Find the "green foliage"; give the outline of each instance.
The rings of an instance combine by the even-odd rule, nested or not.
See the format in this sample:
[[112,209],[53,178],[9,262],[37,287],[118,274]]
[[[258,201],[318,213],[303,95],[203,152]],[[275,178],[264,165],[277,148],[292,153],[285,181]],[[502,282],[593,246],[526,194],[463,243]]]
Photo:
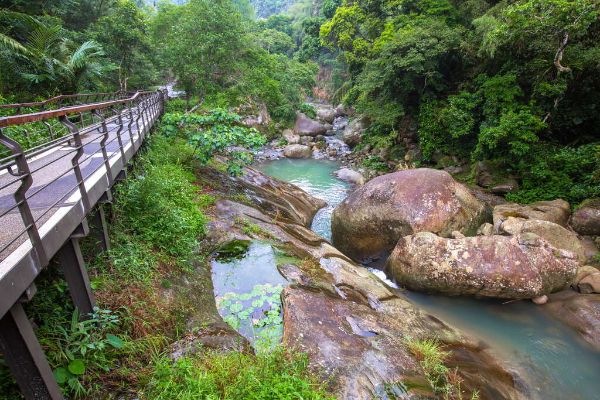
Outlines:
[[285,54],[290,55],[296,47],[296,45],[292,38],[287,34],[277,30],[273,29],[266,29],[257,34],[256,39],[257,43],[262,46],[270,53]]
[[308,370],[308,357],[302,353],[286,349],[280,346],[269,352],[260,353],[255,356],[234,352],[227,353],[207,352],[192,358],[181,358],[175,362],[166,357],[158,358],[146,385],[143,392],[145,398],[178,399],[285,399],[297,398],[317,400],[333,398],[325,392],[326,385]]
[[241,325],[245,327],[247,331],[251,331],[254,345],[258,350],[267,350],[272,348],[280,342],[283,334],[283,321],[280,295],[283,289],[282,285],[273,286],[269,284],[260,284],[255,286],[251,292],[247,293],[235,293],[231,292],[227,293],[221,298],[217,298],[217,305],[224,321],[228,323],[233,329],[240,330]]
[[384,162],[378,161],[380,160],[376,157],[371,157],[363,161],[362,165],[367,168],[379,171],[386,172],[388,171],[388,167],[386,163]]
[[209,1],[205,0],[193,0],[186,4],[178,6],[162,3],[151,27],[151,35],[157,51],[157,55],[164,68],[172,71],[188,95],[197,95],[202,99],[208,95],[213,94],[223,87],[230,85],[238,65],[238,58],[244,51],[245,43],[248,39],[245,33],[241,15],[234,10],[230,0]]
[[523,177],[521,190],[515,194],[510,194],[506,197],[512,201],[529,203],[541,200],[552,200],[558,198],[562,198],[574,204],[578,203],[588,198],[598,197],[600,193],[600,142],[577,147],[567,147],[544,145],[535,146],[533,150],[534,157],[530,160],[518,165],[518,170]]
[[42,19],[3,10],[0,13],[0,19],[7,26],[12,28],[14,37],[4,34],[4,39],[0,44],[0,51],[4,54],[0,61],[0,65],[7,74],[0,81],[2,92],[21,92],[34,89],[37,94],[51,94],[59,91],[67,94],[79,91],[96,90],[101,87],[101,79],[114,67],[103,59],[105,53],[99,44],[92,40],[78,43],[66,37],[60,20],[47,18]]
[[302,104],[301,105],[299,111],[303,113],[307,116],[312,119],[315,119],[316,117],[316,111],[314,107],[310,104],[304,103]]
[[231,147],[242,147],[248,149],[256,149],[266,144],[266,138],[253,128],[248,128],[239,124],[240,119],[238,115],[222,109],[215,109],[204,115],[192,114],[165,114],[160,132],[167,136],[181,135],[187,136],[189,145],[193,147],[193,156],[199,161],[201,165],[205,165],[220,155],[228,157],[228,170],[233,175],[240,174],[244,165],[253,161],[252,153],[248,151],[230,150]]
[[147,17],[132,1],[118,1],[110,10],[107,15],[102,17],[90,27],[90,34],[102,47],[107,56],[118,69],[107,77],[114,82],[114,86],[125,90],[129,87],[146,87],[150,82],[154,81],[156,72],[153,61],[147,29],[148,25]]
[[181,163],[173,158],[185,156],[185,154],[169,153],[163,150],[169,146],[169,141],[165,138],[157,137],[152,140],[150,152],[146,156],[150,161],[136,179],[128,181],[123,185],[119,187],[119,195],[122,200],[118,205],[118,210],[123,216],[122,223],[128,227],[127,231],[139,236],[145,243],[171,255],[185,257],[190,255],[198,240],[204,233],[204,224],[206,220],[198,203],[198,197],[197,188],[190,184],[196,179]]
[[[458,369],[451,369],[445,366],[444,363],[450,355],[450,352],[443,350],[442,345],[437,338],[429,339],[418,339],[406,338],[405,343],[411,353],[420,364],[435,394],[441,396],[445,399],[463,399],[463,393],[461,389],[461,379],[458,375]],[[469,398],[473,400],[480,398],[476,390]]]
[[54,376],[64,392],[76,395],[86,394],[86,390],[81,380],[92,382],[100,371],[108,372],[113,365],[112,353],[125,346],[125,342],[118,337],[108,332],[116,328],[120,319],[110,311],[96,309],[94,314],[88,319],[80,321],[80,316],[78,312],[74,312],[68,328],[58,325],[49,326],[44,324],[44,329],[51,329],[37,333],[44,338],[40,341],[45,350],[50,363],[54,367],[53,372]]
[[420,138],[425,157],[430,158],[434,152],[441,150],[459,153],[462,157],[470,157],[474,159],[496,159],[516,163],[531,154],[532,145],[539,141],[538,135],[546,125],[538,116],[534,115],[535,109],[523,103],[523,92],[518,84],[514,75],[497,75],[491,78],[481,74],[475,81],[477,89],[473,94],[465,91],[448,97],[446,102],[430,102],[422,104],[420,112]]

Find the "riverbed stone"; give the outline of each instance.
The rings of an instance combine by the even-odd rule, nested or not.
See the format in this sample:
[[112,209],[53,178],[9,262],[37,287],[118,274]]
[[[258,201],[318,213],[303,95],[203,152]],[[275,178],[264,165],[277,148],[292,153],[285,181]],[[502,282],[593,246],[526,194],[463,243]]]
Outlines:
[[497,183],[502,179],[503,169],[500,164],[495,162],[489,161],[481,161],[474,163],[471,169],[471,173],[472,177],[476,183],[480,186],[487,187],[491,186]]
[[457,182],[447,172],[423,168],[406,170],[384,175],[373,179],[350,195],[334,210],[332,218],[332,241],[335,246],[350,257],[359,260],[393,249],[400,238],[418,232],[427,231],[448,237],[456,230],[468,235],[476,234],[477,229],[485,220],[484,206],[472,196],[466,188]]
[[365,179],[361,173],[357,171],[347,168],[343,168],[333,173],[339,178],[344,181],[357,185],[361,186],[365,184]]
[[500,232],[512,235],[517,235],[528,232],[537,234],[547,240],[553,246],[559,249],[563,249],[576,254],[579,260],[582,264],[587,261],[586,252],[584,248],[575,234],[567,229],[555,223],[543,220],[533,219],[527,219],[510,217],[500,224]]
[[593,346],[598,351],[600,351],[600,295],[596,294],[580,294],[572,290],[568,290],[550,295],[548,303],[543,306],[551,315],[560,321],[572,327],[582,338]]
[[579,281],[578,286],[578,290],[583,294],[589,294],[593,293],[600,294],[600,270],[599,272],[593,273],[585,277]]
[[288,144],[299,144],[300,142],[300,136],[294,133],[294,131],[290,129],[287,129],[283,131],[282,136],[286,140]]
[[312,150],[309,146],[297,144],[293,144],[295,145],[290,145],[285,147],[284,151],[284,155],[289,158],[310,158],[312,154]]
[[498,184],[493,186],[490,191],[495,194],[501,194],[516,193],[519,189],[519,184],[515,179],[511,178],[507,178]]
[[[244,167],[240,176],[232,176],[217,169],[206,167],[202,171],[202,176],[205,181],[217,188],[217,192],[226,195],[241,195],[245,197],[263,211],[305,226],[309,226],[318,210],[326,206],[325,202],[308,194],[298,187],[294,185],[266,175],[252,167]],[[217,162],[223,161],[217,158]]]
[[535,219],[549,221],[565,227],[570,216],[570,207],[569,203],[561,199],[550,201],[542,201],[530,204],[506,204],[494,206],[493,217],[494,226],[499,226],[505,220],[510,217],[516,217],[526,219]]
[[351,147],[358,145],[362,140],[362,133],[367,126],[365,121],[362,117],[358,117],[350,122],[343,132],[341,137],[343,141]]
[[333,109],[329,108],[325,108],[323,109],[318,109],[316,113],[317,119],[324,123],[329,123],[329,124],[333,123],[333,122],[335,118],[335,112]]
[[600,236],[600,199],[584,201],[573,214],[571,222],[572,228],[581,235],[596,235]]
[[489,236],[494,234],[494,228],[492,224],[490,223],[484,223],[478,228],[477,232],[477,236]]
[[301,136],[315,136],[324,134],[333,127],[328,124],[323,124],[310,118],[303,113],[299,113],[295,122],[294,129],[295,133]]
[[483,298],[524,299],[538,297],[568,288],[575,276],[578,266],[575,254],[553,247],[544,239],[533,233],[523,233],[518,236],[480,236],[461,239],[445,239],[427,231],[401,238],[387,262],[386,269],[400,285],[416,291],[454,296],[460,295]]

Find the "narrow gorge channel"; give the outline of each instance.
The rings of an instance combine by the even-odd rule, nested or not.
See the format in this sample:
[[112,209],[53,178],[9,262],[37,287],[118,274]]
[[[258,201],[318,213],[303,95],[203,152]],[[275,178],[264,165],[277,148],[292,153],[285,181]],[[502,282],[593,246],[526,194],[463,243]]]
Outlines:
[[[599,399],[600,381],[597,377],[600,366],[600,355],[581,339],[575,331],[550,316],[540,307],[527,300],[508,302],[434,296],[397,289],[397,294],[433,315],[453,325],[485,343],[493,353],[517,371],[518,375],[531,384],[537,391],[537,399]],[[341,167],[340,163],[328,160],[302,159],[283,159],[262,162],[254,166],[266,174],[298,186],[310,194],[327,202],[328,206],[321,210],[313,221],[312,230],[329,240],[331,236],[331,215],[333,208],[347,196],[351,189],[349,185],[334,176],[332,172]],[[382,270],[385,260],[378,260],[367,267],[392,287],[397,286],[387,279]]]

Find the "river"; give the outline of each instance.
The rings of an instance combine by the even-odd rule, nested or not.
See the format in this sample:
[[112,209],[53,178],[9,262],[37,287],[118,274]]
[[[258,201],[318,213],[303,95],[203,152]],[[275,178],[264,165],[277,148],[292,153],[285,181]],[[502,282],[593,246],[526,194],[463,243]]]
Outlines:
[[[442,297],[398,290],[398,294],[439,318],[484,341],[492,351],[522,375],[538,392],[537,399],[600,399],[600,355],[579,337],[576,332],[545,313],[541,308],[528,301],[521,301],[505,304],[500,301]],[[340,163],[327,160],[303,159],[283,159],[259,163],[254,167],[269,175],[294,184],[311,194],[326,201],[329,205],[319,212],[313,222],[312,229],[327,239],[331,239],[331,215],[333,210],[349,193],[349,186],[331,173],[341,167]],[[381,269],[384,259],[368,266],[390,285],[395,287],[394,283],[389,281]]]

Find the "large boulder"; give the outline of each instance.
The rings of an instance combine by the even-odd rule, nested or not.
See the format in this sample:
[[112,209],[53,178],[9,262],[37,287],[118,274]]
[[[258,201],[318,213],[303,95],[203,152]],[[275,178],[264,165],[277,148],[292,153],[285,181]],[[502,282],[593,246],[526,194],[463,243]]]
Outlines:
[[327,108],[325,109],[321,109],[317,110],[316,115],[318,120],[322,121],[324,123],[329,123],[329,124],[333,123],[333,122],[335,118],[335,112],[333,109]]
[[304,114],[300,113],[297,118],[294,127],[294,132],[301,136],[313,136],[322,135],[326,133],[332,126],[328,124],[323,124],[316,121],[310,118]]
[[511,204],[497,205],[493,211],[493,217],[494,225],[498,226],[506,219],[510,217],[517,217],[527,219],[535,219],[549,221],[565,227],[570,216],[570,207],[569,203],[562,199],[558,199],[553,201],[542,201],[530,204]]
[[500,225],[500,232],[516,236],[522,233],[533,233],[547,240],[553,246],[559,249],[563,249],[576,254],[578,259],[581,263],[585,263],[587,259],[585,249],[575,234],[567,229],[555,223],[543,220],[527,220],[522,218],[510,217]]
[[310,158],[312,154],[312,150],[309,146],[297,144],[287,146],[284,150],[284,155],[289,158]]
[[355,114],[355,110],[351,107],[347,107],[341,104],[340,104],[336,107],[335,111],[335,115],[336,117],[343,116],[352,116]]
[[411,169],[388,174],[375,178],[350,195],[334,210],[332,218],[332,240],[334,245],[348,256],[359,260],[392,249],[401,237],[423,231],[433,232],[449,238],[454,230],[466,234],[475,234],[478,228],[485,220],[484,206],[472,196],[466,188],[457,182],[447,172],[431,169]]
[[447,239],[428,232],[422,232],[401,239],[387,261],[386,268],[399,284],[416,291],[454,296],[462,295],[483,298],[523,299],[533,298],[566,289],[570,286],[579,265],[574,254],[551,246],[546,240],[532,233],[527,233],[511,237],[498,235],[470,237],[459,239]]
[[299,144],[300,142],[300,136],[294,133],[294,131],[290,129],[287,129],[283,131],[282,136],[286,140],[288,144]]
[[343,132],[341,137],[344,142],[350,146],[355,146],[361,142],[362,138],[361,136],[363,131],[367,127],[364,119],[359,117],[351,121],[348,125]]
[[600,236],[600,199],[593,200],[588,200],[581,204],[573,214],[571,222],[572,228],[581,235],[596,235]]

